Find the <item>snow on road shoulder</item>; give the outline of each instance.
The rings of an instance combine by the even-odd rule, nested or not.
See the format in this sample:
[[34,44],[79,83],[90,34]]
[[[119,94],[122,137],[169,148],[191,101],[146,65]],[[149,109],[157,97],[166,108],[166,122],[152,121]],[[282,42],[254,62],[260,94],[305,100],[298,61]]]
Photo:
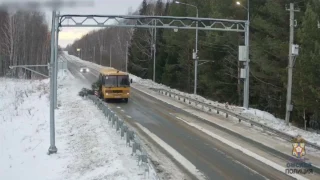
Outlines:
[[[250,119],[270,127],[286,133],[293,136],[301,135],[305,139],[316,144],[320,145],[320,135],[314,132],[306,131],[297,127],[291,125],[289,126],[286,125],[283,119],[276,118],[275,116],[267,112],[256,109],[250,108],[247,110],[242,107],[232,105],[228,104],[228,110],[232,111]],[[194,99],[226,109],[226,103],[221,103],[207,99],[198,95],[191,94],[182,92],[178,90],[169,87],[162,84],[155,83],[151,80],[147,79],[143,79],[134,75],[130,74],[130,78],[134,80],[132,81],[144,86],[151,88],[161,88],[171,92],[185,96]],[[102,66],[86,61],[80,59],[72,55],[72,60],[83,63],[93,68],[97,68],[97,67],[101,68]],[[66,51],[65,53],[67,56],[68,54]]]
[[[67,168],[66,179],[145,179],[145,168],[138,166],[136,157],[131,155],[131,148],[126,146],[125,140],[120,138],[119,134],[109,125],[107,120],[101,111],[89,100],[85,100],[77,95],[83,86],[78,80],[74,79],[74,80],[66,82],[62,84],[63,88],[60,98],[62,99],[61,110],[58,110],[57,117],[61,119],[57,125],[63,127],[58,133],[68,139],[68,144],[70,144],[64,153],[71,157],[70,163]],[[147,173],[146,175],[147,179],[156,179],[154,170],[150,169],[149,178]]]
[[78,96],[78,92],[83,88],[82,83],[78,82],[68,71],[63,75],[59,74],[59,83],[58,96],[60,107],[56,112],[56,145],[58,149],[58,153],[50,156],[46,154],[50,145],[49,138],[49,80],[44,80],[40,81],[9,79],[0,78],[0,175],[0,179],[21,179],[22,174],[24,179],[42,180],[47,179],[57,180],[64,179],[131,179],[135,180],[146,179],[156,179],[155,171],[151,168],[149,174],[145,172],[143,165],[139,168],[136,156],[131,156],[131,148],[126,146],[125,140],[121,139],[115,130],[109,126],[106,119],[101,111],[89,100],[85,100]]

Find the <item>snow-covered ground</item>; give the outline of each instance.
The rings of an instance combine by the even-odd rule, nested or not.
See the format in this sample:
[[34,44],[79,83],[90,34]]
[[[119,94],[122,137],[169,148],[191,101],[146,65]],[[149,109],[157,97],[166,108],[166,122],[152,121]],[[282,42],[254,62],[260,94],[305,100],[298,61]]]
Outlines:
[[49,137],[49,82],[47,79],[43,80],[24,80],[0,78],[0,179],[6,180],[13,179],[27,179],[38,180],[51,179],[55,180],[66,179],[152,179],[157,179],[154,169],[149,165],[149,174],[145,172],[145,166],[138,167],[137,157],[131,155],[132,149],[126,146],[125,140],[120,138],[119,134],[111,127],[103,114],[90,100],[82,99],[78,94],[79,90],[83,88],[83,84],[77,80],[68,72],[59,76],[59,83],[58,96],[60,108],[56,112],[56,145],[58,149],[58,154],[46,155],[50,144]]
[[[271,114],[267,112],[256,109],[250,108],[247,110],[242,107],[231,105],[229,104],[227,109],[263,124],[270,127],[294,136],[301,135],[305,139],[316,144],[320,145],[320,134],[303,130],[292,125],[288,126],[286,125],[284,120],[277,118]],[[160,88],[194,99],[222,108],[226,108],[226,103],[221,103],[204,98],[198,95],[191,94],[182,92],[171,88],[162,84],[155,83],[151,80],[147,79],[143,79],[134,75],[130,74],[130,78],[132,78],[133,82],[152,88]],[[73,60],[84,64],[91,68],[98,70],[104,67],[94,63],[79,59],[77,56],[67,55]],[[63,52],[66,53],[68,52]]]

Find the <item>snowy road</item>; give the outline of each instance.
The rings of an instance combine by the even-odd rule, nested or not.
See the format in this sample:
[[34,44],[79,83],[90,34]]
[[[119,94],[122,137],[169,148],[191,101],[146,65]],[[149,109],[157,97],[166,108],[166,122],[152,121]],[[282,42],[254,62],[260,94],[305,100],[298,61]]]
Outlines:
[[[119,114],[125,120],[133,125],[137,122],[150,131],[170,146],[184,157],[198,169],[206,175],[208,179],[290,179],[292,178],[283,173],[279,172],[259,161],[243,154],[238,151],[226,145],[215,139],[211,138],[207,135],[181,122],[176,118],[196,118],[191,115],[179,109],[164,103],[136,90],[132,89],[131,97],[128,104],[120,103],[110,103],[111,108]],[[83,79],[84,84],[91,83],[97,79],[92,73],[84,74],[79,74],[77,65],[69,63],[68,66],[70,71],[75,74],[78,78]],[[189,167],[185,167],[187,171]],[[178,161],[180,159],[174,159]]]

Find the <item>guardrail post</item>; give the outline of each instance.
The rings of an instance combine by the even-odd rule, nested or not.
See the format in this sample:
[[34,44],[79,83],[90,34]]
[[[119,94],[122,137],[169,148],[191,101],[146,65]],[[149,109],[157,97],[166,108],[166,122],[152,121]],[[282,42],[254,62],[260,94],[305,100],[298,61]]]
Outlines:
[[[148,163],[148,158],[147,160],[148,156],[147,155],[143,150],[139,156],[138,165],[141,166],[143,162],[144,163]],[[141,165],[140,163],[141,161]]]
[[115,124],[115,120],[116,121],[118,117],[114,115],[114,118],[112,120],[112,128]]
[[109,111],[109,122],[110,122],[113,115],[113,110],[112,112],[110,108]]
[[103,109],[102,111],[104,115],[105,116],[106,116],[106,112],[105,111],[107,110]]
[[128,127],[125,125],[124,124],[121,128],[121,140],[124,136],[125,131],[127,134]]
[[111,126],[112,126],[113,118],[114,120],[115,116],[114,114],[111,114],[111,117],[109,121]]
[[123,123],[123,121],[119,119],[117,122],[117,126],[116,131],[119,131],[120,127],[122,127]]
[[[149,167],[147,166],[145,170],[145,173],[146,171],[148,173],[148,177],[149,177]],[[145,176],[145,180],[146,179],[146,172],[145,174],[144,178]]]
[[102,102],[100,100],[98,106],[101,111],[102,109]]
[[134,139],[134,132],[133,131],[128,129],[126,135],[127,139],[126,137],[126,144],[129,144],[130,147],[130,141]]
[[128,130],[126,134],[126,147],[127,145],[128,143],[130,148],[130,130]]
[[108,115],[108,109],[106,107],[103,112],[104,112],[105,117],[109,116]]
[[117,119],[116,124],[116,131],[120,130],[119,129],[119,119]]
[[[134,140],[132,148],[132,154],[131,155],[135,154],[137,150],[141,151],[141,146],[138,140],[136,140],[138,139]],[[139,161],[139,159],[137,160]],[[139,164],[139,162],[137,163]]]
[[110,111],[109,118],[108,117],[108,122],[111,122],[114,114],[112,113],[114,112]]
[[106,113],[106,116],[109,122],[110,112],[108,108],[106,110],[107,115]]

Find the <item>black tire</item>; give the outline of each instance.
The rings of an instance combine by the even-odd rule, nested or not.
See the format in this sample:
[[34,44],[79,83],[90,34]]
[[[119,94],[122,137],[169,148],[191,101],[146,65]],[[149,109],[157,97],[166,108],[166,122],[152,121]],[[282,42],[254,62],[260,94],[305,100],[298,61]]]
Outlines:
[[128,103],[128,98],[126,98],[124,99],[125,103]]

